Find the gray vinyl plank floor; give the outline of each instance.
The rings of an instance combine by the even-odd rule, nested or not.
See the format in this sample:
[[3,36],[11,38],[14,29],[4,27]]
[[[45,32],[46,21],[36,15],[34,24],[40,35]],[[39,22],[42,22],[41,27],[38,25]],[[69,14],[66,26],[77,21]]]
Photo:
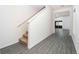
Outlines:
[[[56,33],[51,35],[47,38],[32,48],[30,49],[26,49],[28,48],[24,46],[19,43],[14,44],[10,46],[6,47],[2,49],[1,48],[1,53],[4,54],[76,54],[76,51],[73,43],[72,38],[69,34],[69,31],[65,30],[60,30],[58,32],[58,29]],[[61,31],[61,33],[59,32]]]

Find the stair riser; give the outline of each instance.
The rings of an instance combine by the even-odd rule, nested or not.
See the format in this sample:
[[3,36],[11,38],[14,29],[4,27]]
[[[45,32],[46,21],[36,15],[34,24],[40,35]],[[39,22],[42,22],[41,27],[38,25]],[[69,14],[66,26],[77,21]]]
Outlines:
[[23,35],[19,40],[19,42],[23,45],[27,46],[28,42],[28,32],[27,32],[24,34]]
[[23,35],[23,37],[28,39],[28,36]]

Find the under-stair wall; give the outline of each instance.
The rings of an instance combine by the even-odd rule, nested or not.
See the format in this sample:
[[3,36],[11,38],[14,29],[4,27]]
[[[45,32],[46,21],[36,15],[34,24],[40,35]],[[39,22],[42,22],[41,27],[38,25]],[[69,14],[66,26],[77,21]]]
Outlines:
[[51,11],[52,10],[48,7],[47,7],[42,10],[36,15],[28,21],[28,47],[29,49],[33,47],[46,38],[55,32],[53,19],[51,18],[53,17]]

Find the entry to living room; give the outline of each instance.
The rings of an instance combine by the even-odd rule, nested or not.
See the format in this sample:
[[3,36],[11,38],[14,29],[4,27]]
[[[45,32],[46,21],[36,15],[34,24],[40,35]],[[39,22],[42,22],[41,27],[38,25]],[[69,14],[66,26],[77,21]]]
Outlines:
[[56,35],[62,36],[65,35],[69,35],[69,30],[70,32],[69,28],[65,28],[69,26],[69,24],[68,23],[70,22],[68,22],[66,23],[67,20],[69,21],[68,17],[66,18],[68,19],[63,19],[66,17],[58,17],[60,18],[56,18],[55,23],[55,31]]
[[[65,8],[61,10],[58,10],[54,12],[55,16],[54,14],[55,18],[54,17],[55,21],[55,24],[54,22],[55,26],[55,31],[56,35],[61,36],[63,36],[71,34],[70,31],[71,33],[71,28],[73,23],[72,22],[72,13],[73,13],[72,9],[73,11],[72,7],[71,5],[71,7],[67,9]],[[60,7],[64,7],[66,6],[62,6]]]

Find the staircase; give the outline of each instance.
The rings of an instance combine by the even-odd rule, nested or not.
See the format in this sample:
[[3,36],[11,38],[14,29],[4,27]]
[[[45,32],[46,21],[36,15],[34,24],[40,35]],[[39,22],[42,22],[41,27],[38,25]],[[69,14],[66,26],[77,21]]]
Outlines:
[[28,42],[28,32],[24,33],[23,35],[19,40],[20,43],[26,46],[27,46]]
[[[33,20],[36,20],[36,17],[41,14],[40,13],[42,13],[41,11],[44,10],[45,6],[40,9],[39,11],[27,19],[27,20],[24,21],[24,22],[18,25],[18,26],[21,30],[19,30],[20,31],[20,35],[22,35],[22,37],[19,40],[20,43],[21,43],[22,45],[24,45],[24,46],[28,46],[28,32],[25,33],[23,34],[23,32],[25,32],[25,28],[27,31],[30,31],[28,30],[28,26]],[[27,30],[26,27],[27,27]],[[44,12],[43,13],[44,13]],[[23,34],[23,35],[22,34]]]

